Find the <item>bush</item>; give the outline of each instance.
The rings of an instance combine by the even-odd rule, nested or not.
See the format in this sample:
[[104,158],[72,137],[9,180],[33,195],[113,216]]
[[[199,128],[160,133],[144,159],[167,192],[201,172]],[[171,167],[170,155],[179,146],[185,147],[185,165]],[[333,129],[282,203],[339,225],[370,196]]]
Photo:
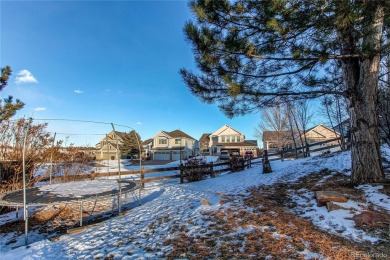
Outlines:
[[245,161],[242,157],[234,156],[229,158],[229,164],[231,172],[235,172],[239,171],[244,170],[245,166]]
[[215,176],[212,170],[211,164],[207,164],[206,160],[207,159],[204,158],[200,159],[192,159],[185,162],[181,167],[181,171],[185,180],[188,182],[193,182],[203,180],[209,177],[213,177]]

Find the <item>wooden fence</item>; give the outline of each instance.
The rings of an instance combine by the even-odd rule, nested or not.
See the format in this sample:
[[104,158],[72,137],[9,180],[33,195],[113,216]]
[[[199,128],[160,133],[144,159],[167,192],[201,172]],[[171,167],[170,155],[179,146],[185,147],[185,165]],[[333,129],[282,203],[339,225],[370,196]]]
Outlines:
[[[327,151],[331,149],[332,148],[340,147],[340,144],[329,145],[315,149],[310,149],[310,147],[312,147],[322,145],[336,141],[340,141],[340,138],[334,138],[329,140],[313,143],[308,145],[309,149],[309,152],[314,152]],[[301,150],[305,149],[301,147],[296,149],[291,149],[283,152],[284,158],[292,158],[296,156],[296,152],[298,152],[298,157],[303,157],[303,151]],[[271,161],[276,160],[280,160],[282,155],[280,151],[275,153],[269,153],[268,156],[270,157],[274,157],[276,156],[278,158],[273,158],[269,160]],[[348,148],[348,146],[350,145],[346,144]]]
[[[144,183],[161,180],[175,179],[178,178],[180,179],[180,184],[184,182],[184,176],[183,172],[186,170],[186,166],[175,166],[173,167],[156,168],[150,169],[146,169],[142,166],[141,170],[129,170],[120,172],[121,176],[135,175],[139,175],[142,183],[142,187],[144,187]],[[101,177],[119,176],[119,172],[103,172],[99,173],[93,171],[89,174],[68,175],[58,176],[53,176],[52,179],[54,181],[66,181],[88,179],[93,179]],[[211,162],[200,166],[203,168],[207,168],[214,173],[218,173],[227,171],[231,171],[229,162],[216,162],[218,163]],[[169,171],[178,171],[177,174],[145,178],[148,174],[152,173],[161,172],[167,172]],[[258,157],[250,160],[246,160],[242,161],[242,168],[248,167],[254,164],[261,163],[261,160],[254,160],[260,158]],[[41,181],[48,181],[49,177],[39,180]]]
[[[183,183],[185,177],[182,170],[185,170],[185,166],[177,166],[173,167],[170,167],[147,169],[143,167],[141,169],[133,170],[120,171],[121,176],[135,175],[139,175],[142,183],[142,187],[144,187],[144,183],[161,180],[175,179],[178,178],[180,179],[180,183]],[[92,179],[102,177],[118,176],[119,172],[104,172],[98,173],[93,171],[89,174],[72,175],[56,176],[51,180],[64,181],[87,179]],[[226,171],[231,171],[230,164],[229,162],[219,162],[215,163],[211,162],[200,166],[203,168],[208,168],[207,172],[218,173]],[[310,150],[310,147],[316,146],[327,143],[336,141],[339,139],[337,138],[325,141],[309,144],[309,148],[310,152],[316,152],[330,149],[339,146],[338,144],[329,146],[325,146],[314,150]],[[257,157],[250,160],[243,160],[241,168],[245,168],[249,167],[254,164],[258,164],[262,163],[261,157]],[[177,174],[147,178],[147,175],[151,173],[162,172],[166,172],[168,171],[178,171]],[[284,152],[285,158],[291,158],[295,157],[295,150],[293,149]],[[276,153],[268,154],[269,157],[277,157],[270,159],[270,161],[279,160],[281,159],[281,152]],[[299,153],[300,157],[302,157],[304,153]],[[39,181],[46,181],[49,179],[47,178]],[[300,148],[296,150],[303,150]]]

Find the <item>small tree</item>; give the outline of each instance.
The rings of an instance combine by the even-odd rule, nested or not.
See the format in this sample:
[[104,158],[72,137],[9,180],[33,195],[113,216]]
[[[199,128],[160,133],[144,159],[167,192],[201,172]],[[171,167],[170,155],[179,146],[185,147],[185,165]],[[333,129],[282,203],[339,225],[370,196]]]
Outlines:
[[295,110],[296,112],[298,123],[298,128],[301,129],[300,134],[304,140],[304,144],[302,148],[304,152],[304,156],[306,157],[310,156],[309,146],[308,144],[307,137],[306,133],[307,133],[308,126],[312,117],[313,117],[313,113],[311,111],[310,113],[309,105],[307,101],[307,100],[296,101],[297,106]]
[[261,110],[262,120],[257,126],[255,135],[259,138],[262,138],[264,131],[273,131],[276,137],[275,142],[280,152],[285,146],[291,142],[291,134],[288,130],[288,115],[285,109],[280,105],[276,105],[275,107],[265,108]]
[[23,162],[22,158],[24,138],[27,131],[25,156],[26,176],[26,186],[31,187],[40,181],[47,180],[50,174],[64,177],[67,180],[76,178],[81,173],[85,173],[87,169],[85,160],[79,158],[79,149],[71,145],[68,147],[62,147],[63,141],[59,140],[53,144],[53,137],[46,130],[48,123],[36,124],[29,119],[23,118],[15,121],[5,120],[0,123],[0,160],[1,182],[1,192],[21,189],[23,185]]
[[23,183],[23,172],[22,168],[23,164],[22,158],[23,148],[23,143],[27,127],[30,127],[27,135],[25,163],[26,167],[26,183],[27,187],[33,186],[38,181],[43,178],[43,175],[34,175],[37,169],[40,169],[46,163],[48,156],[47,151],[52,145],[53,140],[49,133],[45,131],[47,124],[32,124],[28,119],[20,119],[16,121],[3,120],[0,124],[0,162],[2,170],[1,173],[1,190],[6,191],[20,189]]
[[[16,111],[21,109],[24,107],[24,103],[17,99],[13,103],[13,97],[11,96],[6,97],[8,98],[0,99],[0,123],[4,120],[11,118],[16,112]],[[5,66],[5,67],[1,69],[0,88],[0,92],[7,86],[9,77],[12,73],[12,71],[10,67],[9,66]]]
[[208,177],[215,177],[214,172],[212,172],[210,166],[207,162],[205,158],[200,158],[202,159],[194,159],[186,161],[180,166],[184,179],[188,182],[193,182],[203,180],[207,178]]

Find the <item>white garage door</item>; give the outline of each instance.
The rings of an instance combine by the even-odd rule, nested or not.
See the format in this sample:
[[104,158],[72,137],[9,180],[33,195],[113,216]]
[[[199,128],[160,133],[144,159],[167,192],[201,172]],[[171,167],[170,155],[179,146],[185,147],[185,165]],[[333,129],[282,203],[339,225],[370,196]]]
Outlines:
[[179,151],[174,151],[172,155],[172,160],[180,160],[180,155]]
[[154,158],[152,159],[157,160],[170,160],[170,154],[169,152],[165,152],[157,151],[159,152],[154,152]]

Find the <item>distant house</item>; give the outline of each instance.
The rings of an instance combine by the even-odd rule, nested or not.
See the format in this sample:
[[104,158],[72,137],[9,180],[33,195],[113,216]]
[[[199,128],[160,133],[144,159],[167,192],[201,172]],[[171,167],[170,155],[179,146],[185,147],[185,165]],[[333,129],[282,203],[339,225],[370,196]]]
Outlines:
[[200,147],[201,155],[220,155],[221,151],[227,151],[231,152],[235,151],[240,153],[239,154],[243,156],[246,151],[252,151],[255,157],[257,155],[258,147],[257,140],[245,140],[245,135],[238,131],[227,125],[225,125],[216,131],[212,133],[206,133],[202,135],[199,141]]
[[292,135],[291,131],[263,131],[262,141],[263,143],[263,149],[268,151],[270,153],[276,152],[282,150],[283,148],[288,149],[294,148],[293,147]]
[[346,119],[339,124],[332,128],[337,132],[339,133],[343,133],[345,138],[349,138],[350,130],[351,126],[350,125],[350,120],[348,119]]
[[[96,144],[95,149],[96,147],[95,153],[96,159],[99,160],[117,160],[118,158],[118,153],[120,158],[126,158],[127,155],[123,155],[120,150],[120,148],[123,143],[125,139],[129,134],[127,133],[116,131],[111,131],[111,132],[106,135],[106,136],[102,138],[100,142]],[[119,150],[117,148],[118,146]]]
[[143,142],[142,143],[143,149],[142,153],[142,157],[145,158],[151,157],[151,150],[153,147],[153,138],[149,138],[151,139],[148,139]]
[[[300,135],[295,132],[294,135],[296,146],[294,144],[292,135],[290,131],[263,131],[263,149],[268,151],[270,153],[279,151],[283,149],[298,149],[302,148],[301,137],[304,143],[305,137]],[[339,141],[333,139],[340,139],[340,134],[334,130],[322,124],[320,124],[307,130],[306,131],[306,140],[309,145],[312,145],[316,143],[322,143],[310,147],[310,151],[328,146],[338,145]],[[320,142],[330,141],[325,143]]]
[[153,138],[153,142],[151,148],[151,153],[153,160],[183,160],[196,155],[198,151],[198,141],[192,137],[180,130],[175,130],[170,132],[166,131],[161,131],[156,134]]

